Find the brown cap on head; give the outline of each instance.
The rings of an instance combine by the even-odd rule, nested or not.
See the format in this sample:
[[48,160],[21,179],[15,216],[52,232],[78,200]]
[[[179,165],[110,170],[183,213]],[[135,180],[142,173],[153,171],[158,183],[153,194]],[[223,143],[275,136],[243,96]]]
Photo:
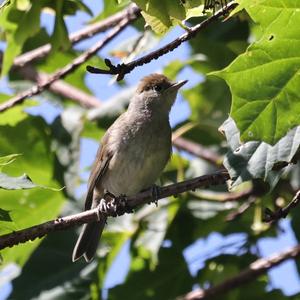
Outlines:
[[143,78],[140,82],[137,91],[138,93],[142,93],[143,91],[147,91],[147,90],[159,88],[160,89],[165,90],[170,87],[173,83],[165,76],[161,74],[153,73],[155,74],[152,74]]

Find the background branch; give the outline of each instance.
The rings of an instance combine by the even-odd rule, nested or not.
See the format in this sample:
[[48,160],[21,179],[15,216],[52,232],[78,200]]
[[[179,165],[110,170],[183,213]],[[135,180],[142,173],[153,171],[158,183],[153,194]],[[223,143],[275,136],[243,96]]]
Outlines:
[[222,162],[223,160],[222,156],[219,155],[211,150],[208,149],[199,144],[184,138],[180,137],[176,137],[176,138],[172,140],[174,146],[179,149],[186,151],[189,153],[201,158],[219,167],[222,166]]
[[246,212],[252,205],[256,202],[257,198],[253,196],[250,196],[250,198],[240,206],[237,210],[230,213],[226,216],[225,220],[228,221],[232,221],[236,219]]
[[102,48],[126,27],[130,23],[137,18],[136,16],[134,17],[129,17],[123,20],[113,29],[111,31],[104,39],[96,43],[96,44],[76,58],[69,64],[64,67],[51,75],[49,77],[47,80],[40,84],[35,85],[29,89],[20,93],[14,97],[0,105],[0,113],[12,107],[17,104],[21,104],[25,99],[31,97],[40,93],[50,86],[53,83],[57,80],[64,77],[78,68],[82,64],[84,63],[92,56]]
[[112,64],[110,60],[106,58],[105,62],[109,69],[107,70],[96,68],[92,66],[87,66],[87,70],[91,73],[100,74],[105,74],[118,75],[117,78],[118,81],[122,80],[126,74],[130,73],[132,70],[138,66],[141,66],[152,61],[152,60],[157,59],[162,56],[172,51],[185,42],[196,36],[196,34],[206,27],[211,23],[219,19],[220,16],[227,14],[237,6],[237,3],[231,2],[225,7],[221,9],[213,15],[202,22],[188,29],[188,31],[182,35],[166,45],[148,54],[129,63],[125,64],[123,63],[116,66]]
[[[134,4],[132,4],[122,11],[115,14],[105,19],[94,24],[89,25],[82,29],[76,32],[69,35],[69,40],[73,45],[83,40],[91,37],[98,33],[104,32],[104,31],[115,26],[124,19],[131,19],[140,16],[140,9]],[[46,56],[51,50],[51,44],[49,43],[42,46],[18,56],[14,60],[14,67],[21,67],[33,61],[34,60],[42,58]]]
[[[82,106],[82,107],[89,108],[99,107],[101,104],[100,99],[81,90],[70,84],[69,84],[62,80],[58,80],[54,82],[49,86],[49,91],[50,91],[63,97],[68,98],[74,101]],[[38,72],[30,65],[28,64],[23,67],[18,69],[19,72],[25,79],[33,81],[40,85],[49,80],[51,76],[45,73]]]
[[263,258],[259,259],[254,262],[246,269],[242,271],[237,275],[233,277],[228,279],[221,283],[205,290],[200,289],[193,291],[182,297],[180,297],[176,300],[196,300],[209,299],[216,296],[230,291],[241,286],[242,285],[252,281],[272,268],[278,265],[288,259],[293,258],[299,256],[300,252],[300,244],[285,251],[276,254],[268,258]]
[[76,225],[79,225],[90,222],[97,221],[99,212],[104,213],[109,216],[121,215],[130,211],[140,205],[155,202],[160,199],[175,195],[191,190],[202,187],[206,187],[210,185],[217,185],[225,183],[225,181],[229,179],[229,173],[225,172],[217,172],[210,175],[206,175],[158,188],[158,192],[157,197],[154,197],[152,189],[140,193],[134,196],[128,197],[126,199],[126,207],[124,207],[124,202],[117,199],[115,206],[112,211],[106,212],[97,208],[93,209],[74,215],[68,216],[54,220],[25,229],[24,229],[0,236],[0,250],[9,247],[32,240],[39,238],[53,231],[66,229]]

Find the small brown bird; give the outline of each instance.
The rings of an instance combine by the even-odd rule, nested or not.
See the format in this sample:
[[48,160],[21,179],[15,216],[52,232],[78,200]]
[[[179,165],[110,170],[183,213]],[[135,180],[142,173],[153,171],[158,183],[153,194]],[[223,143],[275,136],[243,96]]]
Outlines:
[[[108,192],[116,196],[124,195],[131,196],[153,185],[163,170],[171,155],[171,128],[169,122],[169,112],[175,100],[178,90],[188,81],[182,81],[175,83],[170,81],[166,76],[159,74],[151,74],[141,80],[134,96],[131,100],[127,111],[118,118],[107,131],[102,140],[101,147],[99,147],[93,167],[90,175],[85,205],[85,210],[97,207],[106,192]],[[96,251],[100,237],[106,222],[106,217],[102,215],[99,221],[84,225],[73,251],[72,261],[77,261],[82,255],[88,263],[93,257]]]

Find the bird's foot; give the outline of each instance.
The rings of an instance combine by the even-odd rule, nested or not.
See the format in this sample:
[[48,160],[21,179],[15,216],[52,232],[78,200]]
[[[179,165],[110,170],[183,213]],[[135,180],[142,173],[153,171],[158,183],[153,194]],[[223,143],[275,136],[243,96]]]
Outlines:
[[101,213],[108,214],[113,215],[111,216],[116,216],[116,208],[115,201],[116,197],[111,193],[109,192],[105,192],[102,199],[100,201],[98,207],[98,220],[100,220],[101,214]]
[[121,195],[117,197],[111,193],[110,192],[106,192],[100,202],[98,206],[99,207],[98,214],[98,218],[100,221],[100,217],[101,213],[108,214],[114,217],[122,215],[125,213],[132,213],[133,209],[128,205],[126,195],[122,194]]

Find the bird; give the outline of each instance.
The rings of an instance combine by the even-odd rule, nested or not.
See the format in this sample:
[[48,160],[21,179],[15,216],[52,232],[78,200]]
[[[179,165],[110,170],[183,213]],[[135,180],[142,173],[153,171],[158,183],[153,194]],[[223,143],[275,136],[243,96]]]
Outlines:
[[[188,80],[174,82],[162,74],[154,73],[141,79],[136,90],[129,103],[128,109],[116,119],[106,132],[101,141],[90,174],[85,204],[85,210],[98,207],[106,192],[117,197],[122,195],[131,196],[154,185],[168,162],[172,153],[171,138],[172,132],[169,120],[169,114],[172,106],[176,99],[178,91]],[[107,217],[100,213],[99,220],[88,224],[84,224],[73,251],[72,258],[73,262],[83,256],[86,262],[90,262],[95,255],[102,232],[105,226]]]

